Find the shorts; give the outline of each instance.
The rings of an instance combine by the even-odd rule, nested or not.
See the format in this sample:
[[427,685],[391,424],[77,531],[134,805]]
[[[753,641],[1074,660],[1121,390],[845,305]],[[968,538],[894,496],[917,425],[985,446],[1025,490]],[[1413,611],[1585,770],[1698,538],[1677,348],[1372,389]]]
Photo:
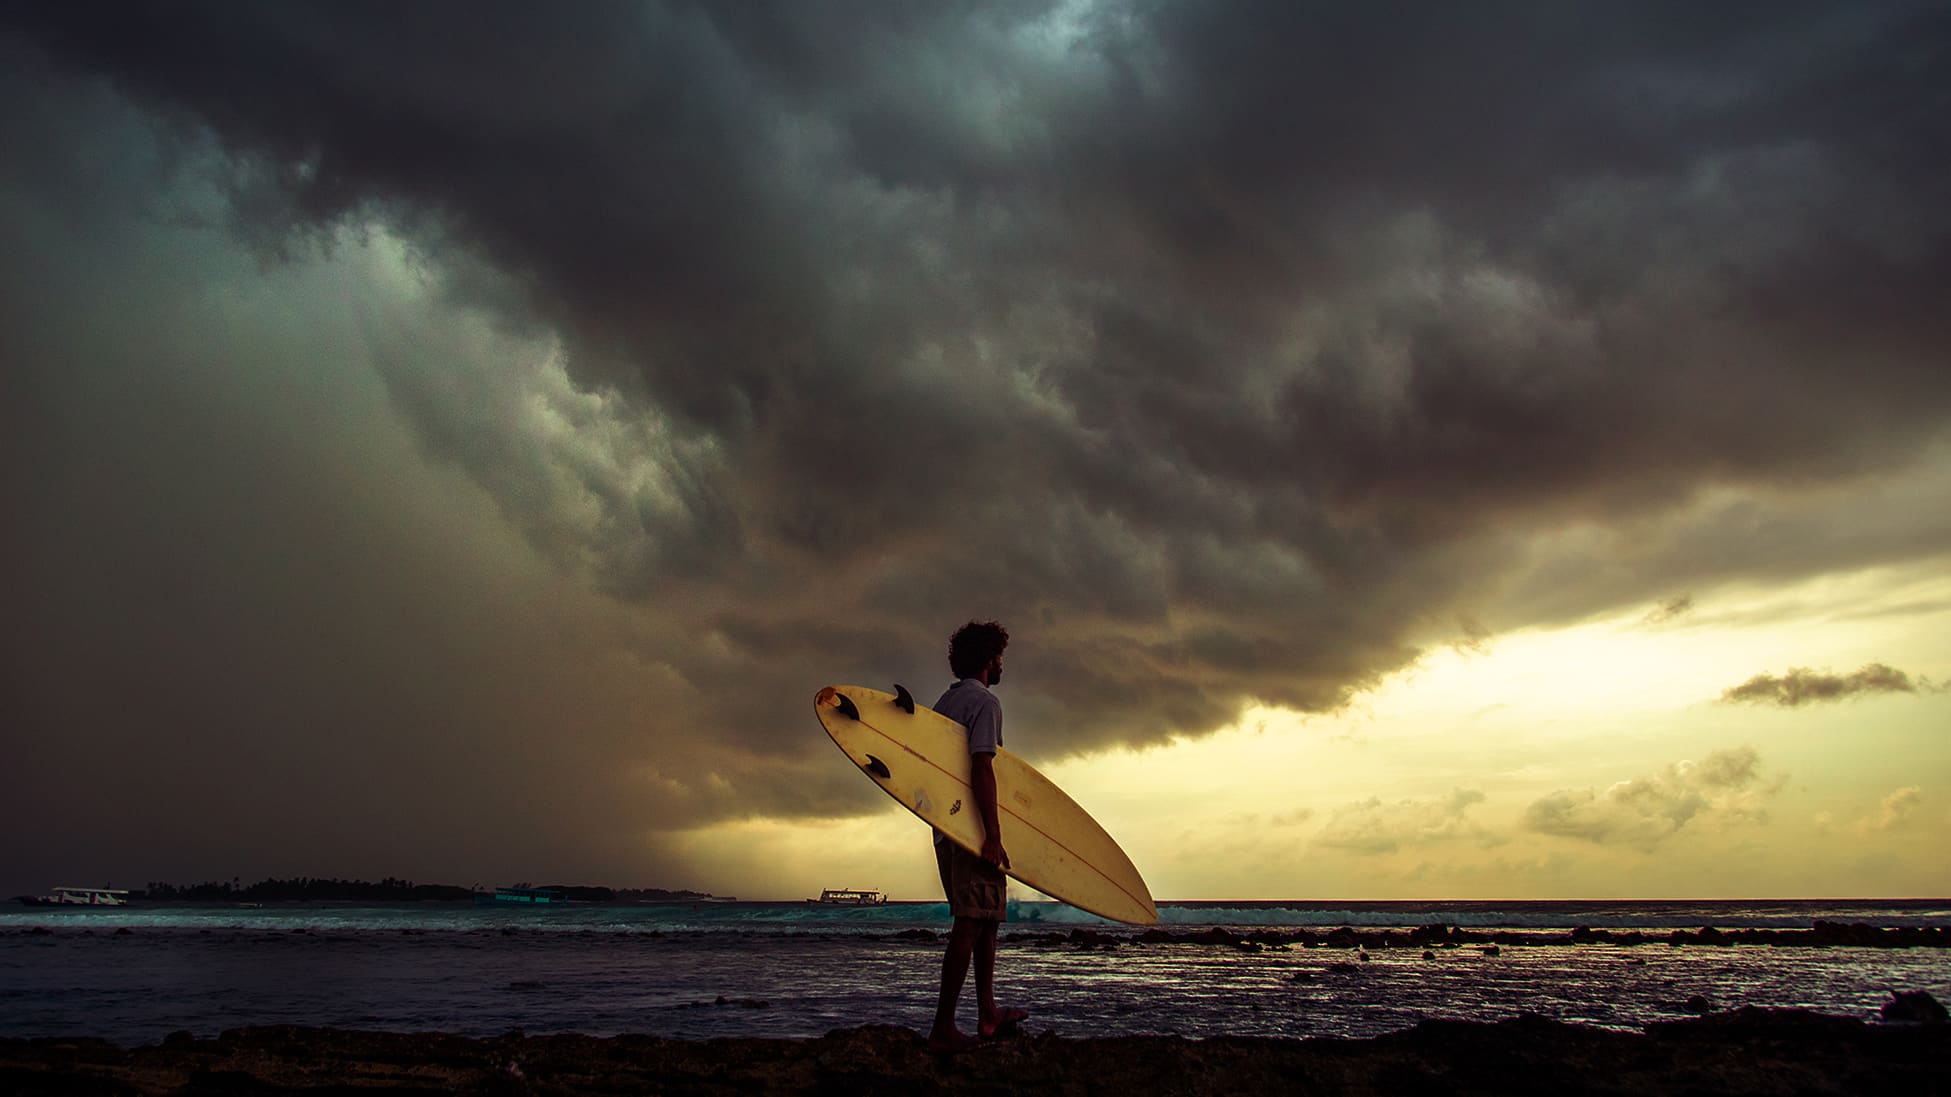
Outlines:
[[1006,920],[1006,879],[1001,869],[992,865],[950,841],[936,842],[935,851],[941,880],[952,916],[1001,922]]

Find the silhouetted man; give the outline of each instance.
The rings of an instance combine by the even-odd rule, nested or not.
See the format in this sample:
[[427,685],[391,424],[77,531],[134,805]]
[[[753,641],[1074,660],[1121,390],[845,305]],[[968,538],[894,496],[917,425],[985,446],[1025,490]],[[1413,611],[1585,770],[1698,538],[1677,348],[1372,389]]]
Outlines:
[[[1002,705],[991,690],[1002,678],[1002,659],[1009,635],[998,622],[969,622],[955,633],[949,644],[949,663],[957,680],[934,705],[936,711],[967,726],[973,796],[983,827],[984,839],[980,856],[970,854],[936,831],[935,850],[942,883],[954,919],[943,964],[937,1012],[928,1042],[933,1051],[962,1051],[1027,1017],[1027,1010],[997,1007],[994,997],[994,967],[998,927],[1006,916],[1006,879],[1002,870],[1010,864],[1001,839],[993,758],[1002,741]],[[973,958],[978,1002],[978,1037],[967,1036],[956,1027],[955,1016],[959,995]]]

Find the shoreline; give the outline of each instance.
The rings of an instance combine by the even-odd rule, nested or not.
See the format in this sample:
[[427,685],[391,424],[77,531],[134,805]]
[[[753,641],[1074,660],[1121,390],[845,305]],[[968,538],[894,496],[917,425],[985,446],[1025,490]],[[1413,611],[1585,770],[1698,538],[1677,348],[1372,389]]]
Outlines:
[[[1809,929],[1763,928],[1632,930],[1579,927],[1560,929],[1468,928],[1446,922],[1408,928],[1210,928],[1180,931],[1161,928],[1081,927],[1064,930],[1013,928],[1036,923],[1005,923],[1001,941],[1035,947],[1114,948],[1138,945],[1196,945],[1230,947],[1244,950],[1333,949],[1368,951],[1514,947],[1543,947],[1604,944],[1625,948],[1656,946],[1909,949],[1914,948],[1951,948],[1951,926],[1892,927],[1818,920]],[[206,933],[217,927],[177,926],[108,927],[69,922],[58,926],[39,921],[0,926],[0,935],[48,936],[61,934],[126,936],[190,931]],[[943,931],[921,927],[882,933],[865,924],[857,927],[824,926],[826,932],[847,932],[869,939],[929,941],[944,939]],[[291,928],[282,932],[330,934],[451,931],[435,928],[337,926],[329,928]],[[737,927],[709,930],[678,930],[651,926],[632,931],[655,937],[681,932],[764,933],[762,929]],[[455,928],[450,932],[499,933],[547,931],[546,924],[516,927],[498,926]],[[571,933],[583,927],[564,927]]]
[[813,1039],[729,1038],[689,1041],[646,1036],[506,1035],[488,1038],[283,1026],[233,1029],[203,1040],[178,1032],[155,1044],[127,1047],[89,1038],[0,1038],[0,1090],[26,1095],[305,1092],[568,1094],[626,1092],[742,1094],[815,1092],[1026,1093],[1220,1093],[1300,1091],[1329,1094],[1471,1093],[1754,1094],[1833,1092],[1951,1093],[1951,1024],[1879,1024],[1803,1011],[1747,1009],[1649,1025],[1637,1032],[1596,1028],[1527,1015],[1500,1022],[1426,1021],[1409,1030],[1365,1039],[1142,1036],[1090,1037],[1028,1032],[953,1058],[929,1053],[917,1033],[890,1025],[841,1029]]

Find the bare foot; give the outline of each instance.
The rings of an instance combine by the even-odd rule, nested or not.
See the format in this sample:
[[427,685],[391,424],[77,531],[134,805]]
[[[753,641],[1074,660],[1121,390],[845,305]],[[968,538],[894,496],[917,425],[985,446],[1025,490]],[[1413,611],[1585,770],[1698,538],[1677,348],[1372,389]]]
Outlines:
[[982,1041],[976,1037],[969,1036],[955,1029],[951,1029],[945,1034],[931,1032],[927,1042],[928,1049],[932,1052],[947,1054],[956,1054],[974,1050],[982,1046]]
[[1025,1009],[1013,1007],[1004,1007],[996,1010],[994,1016],[979,1020],[978,1031],[984,1039],[1012,1032],[1020,1022],[1028,1018],[1029,1012]]

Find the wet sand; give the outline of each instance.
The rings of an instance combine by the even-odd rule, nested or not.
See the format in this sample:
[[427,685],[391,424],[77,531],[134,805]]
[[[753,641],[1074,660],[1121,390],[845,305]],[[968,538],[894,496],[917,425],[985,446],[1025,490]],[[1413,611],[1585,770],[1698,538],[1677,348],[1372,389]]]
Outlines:
[[1426,1022],[1412,1030],[1367,1040],[1140,1037],[1092,1038],[1028,1032],[954,1058],[929,1053],[916,1033],[886,1025],[847,1029],[809,1040],[743,1039],[684,1041],[637,1036],[509,1035],[486,1039],[296,1027],[244,1028],[201,1041],[180,1033],[154,1045],[125,1049],[99,1040],[0,1039],[0,1092],[12,1094],[467,1093],[516,1094],[746,1094],[830,1092],[856,1094],[1145,1094],[1299,1093],[1340,1095],[1487,1094],[1951,1094],[1951,1025],[1878,1025],[1798,1011],[1746,1009],[1623,1033],[1528,1017],[1496,1023]]

